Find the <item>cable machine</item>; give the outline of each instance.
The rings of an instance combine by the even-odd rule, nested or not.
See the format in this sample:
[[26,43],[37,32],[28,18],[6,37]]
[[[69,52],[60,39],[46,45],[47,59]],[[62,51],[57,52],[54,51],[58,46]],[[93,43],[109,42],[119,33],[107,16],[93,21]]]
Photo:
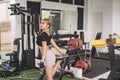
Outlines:
[[[9,8],[7,8],[11,10],[11,14],[9,15],[21,15],[21,38],[17,39],[15,39],[16,44],[13,45],[17,45],[15,46],[19,47],[17,51],[14,53],[17,54],[18,62],[18,64],[19,68],[24,69],[29,68],[33,68],[35,65],[34,66],[35,62],[35,41],[34,26],[35,28],[34,24],[35,26],[34,21],[34,14],[32,14],[31,15],[30,10],[25,10],[25,7],[21,7],[19,3],[15,3],[17,4],[11,4]],[[21,59],[20,61],[20,57],[21,55]]]

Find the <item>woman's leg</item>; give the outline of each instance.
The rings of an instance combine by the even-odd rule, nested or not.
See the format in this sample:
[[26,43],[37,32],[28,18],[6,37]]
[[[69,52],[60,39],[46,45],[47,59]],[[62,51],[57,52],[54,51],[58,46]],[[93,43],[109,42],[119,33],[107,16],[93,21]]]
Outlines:
[[60,60],[56,62],[53,68],[53,76],[54,76],[59,66],[62,61]]
[[53,66],[45,66],[45,68],[47,80],[53,80]]
[[[56,58],[54,54],[51,50],[48,50],[46,54],[45,63],[45,68],[46,72],[47,80],[53,80],[53,71],[55,73],[54,69],[55,70],[54,68],[55,67],[55,68],[57,68],[55,63]],[[54,67],[53,65],[54,65],[55,65]],[[57,64],[58,66],[58,63]]]

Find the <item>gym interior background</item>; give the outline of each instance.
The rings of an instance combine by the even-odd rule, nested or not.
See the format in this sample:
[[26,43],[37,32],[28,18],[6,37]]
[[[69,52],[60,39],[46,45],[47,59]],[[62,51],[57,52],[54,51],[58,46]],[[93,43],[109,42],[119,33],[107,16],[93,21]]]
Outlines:
[[[89,43],[96,38],[97,33],[102,33],[101,38],[101,39],[105,39],[108,38],[108,35],[114,33],[116,33],[120,35],[120,22],[119,24],[120,18],[120,0],[0,0],[0,45],[0,49],[1,57],[6,60],[10,60],[9,56],[4,56],[8,53],[12,53],[14,49],[14,41],[16,38],[20,38],[22,37],[21,26],[22,26],[21,21],[21,16],[19,15],[9,15],[11,14],[11,10],[7,8],[10,7],[10,4],[20,3],[20,7],[21,6],[25,7],[25,9],[31,9],[33,13],[39,13],[36,16],[39,21],[43,18],[50,18],[52,21],[52,26],[51,30],[50,30],[53,35],[58,34],[74,34],[75,30],[80,37],[80,32],[84,32],[84,42],[88,42]],[[24,47],[25,50],[29,50],[29,46],[30,46],[30,49],[35,49],[35,53],[34,57],[37,57],[38,55],[38,49],[36,44],[34,44],[29,45]],[[98,79],[96,73],[93,73],[92,71],[88,74],[84,74],[83,77],[89,78],[93,80]],[[33,43],[32,42],[33,37],[36,38],[37,36],[36,32],[40,31],[38,30],[39,22],[36,21],[36,25],[34,26],[38,26],[35,29],[34,36],[31,37],[31,42],[29,43]],[[108,66],[109,66],[109,61],[97,61],[104,64],[101,65]],[[101,72],[98,72],[100,76],[101,75],[104,78],[102,74],[108,71],[109,71],[106,67],[106,70],[100,73]],[[105,49],[101,49],[99,50],[103,53],[107,53],[109,51]],[[90,44],[88,45],[87,46],[87,50],[90,51],[92,47],[92,45]],[[92,59],[94,63],[99,59]],[[99,70],[100,65],[99,63],[96,69]],[[24,36],[28,33],[26,27],[26,32]],[[35,2],[38,5],[34,5]],[[27,67],[32,67],[28,65]],[[25,41],[25,45],[27,45],[26,43]],[[93,67],[95,66],[97,65],[93,65]],[[92,76],[89,74],[93,74]],[[83,46],[84,48],[86,47],[84,46]],[[99,56],[98,53],[97,56]],[[33,5],[32,3],[33,1]]]

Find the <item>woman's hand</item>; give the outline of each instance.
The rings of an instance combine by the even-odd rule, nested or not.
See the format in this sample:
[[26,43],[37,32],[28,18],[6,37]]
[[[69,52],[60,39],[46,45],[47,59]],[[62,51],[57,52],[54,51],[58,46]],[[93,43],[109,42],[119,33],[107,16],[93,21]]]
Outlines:
[[45,62],[41,60],[40,59],[39,68],[44,68],[45,66]]

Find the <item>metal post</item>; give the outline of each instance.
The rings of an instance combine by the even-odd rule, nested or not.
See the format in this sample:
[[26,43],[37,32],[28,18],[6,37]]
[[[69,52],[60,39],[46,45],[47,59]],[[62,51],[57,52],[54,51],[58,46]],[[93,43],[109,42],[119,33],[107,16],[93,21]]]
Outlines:
[[0,27],[0,52],[1,50],[1,25]]
[[114,80],[115,68],[115,57],[114,48],[114,44],[109,44],[108,48],[109,47],[110,60],[110,65],[111,71],[108,77],[108,80]]

